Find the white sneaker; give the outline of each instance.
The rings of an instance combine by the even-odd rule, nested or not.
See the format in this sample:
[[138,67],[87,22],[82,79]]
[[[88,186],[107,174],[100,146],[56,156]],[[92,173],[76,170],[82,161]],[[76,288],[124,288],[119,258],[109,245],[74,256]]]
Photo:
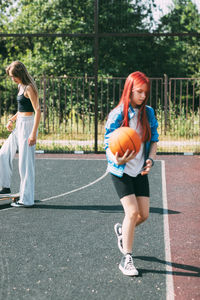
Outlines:
[[137,276],[139,274],[137,269],[135,267],[133,263],[133,259],[131,255],[129,254],[127,254],[123,256],[119,265],[119,268],[124,275],[131,276]]
[[19,201],[15,202],[12,202],[11,205],[13,207],[20,208],[24,207],[27,208],[35,206],[33,205],[24,205],[24,204],[19,202]]

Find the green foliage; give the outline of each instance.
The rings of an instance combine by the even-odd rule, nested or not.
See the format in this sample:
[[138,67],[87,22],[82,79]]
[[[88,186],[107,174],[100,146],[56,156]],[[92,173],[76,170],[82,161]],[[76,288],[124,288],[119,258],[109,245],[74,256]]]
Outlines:
[[[74,138],[81,138],[75,135],[82,127],[82,134],[87,131],[92,134],[94,121],[94,78],[90,78],[84,82],[79,79],[72,83],[69,76],[92,77],[94,73],[94,38],[76,37],[56,37],[52,36],[34,37],[26,36],[27,33],[94,33],[94,1],[88,0],[83,1],[75,0],[9,0],[0,2],[0,33],[21,33],[25,36],[0,38],[0,76],[5,76],[5,67],[12,61],[18,59],[24,62],[31,74],[36,78],[42,102],[43,118],[40,132],[44,136],[57,129],[60,139],[69,129]],[[163,77],[164,73],[171,77],[200,77],[200,41],[199,36],[192,36],[172,37],[103,37],[99,37],[99,77],[125,77],[130,73],[136,70],[140,70],[147,73],[149,77]],[[198,10],[191,0],[174,0],[174,5],[170,12],[161,19],[159,27],[154,21],[152,11],[156,1],[124,0],[100,0],[99,5],[99,34],[106,32],[141,33],[148,33],[153,31],[166,33],[187,32],[200,33],[200,16]],[[173,132],[169,132],[173,128],[178,130],[176,136],[183,137],[190,130],[196,137],[199,129],[195,125],[193,130],[192,124],[198,124],[198,114],[196,110],[185,118],[187,99],[182,95],[182,108],[171,103],[174,110],[168,113],[168,131],[172,139]],[[114,82],[110,84],[109,79],[99,79],[99,100],[98,105],[100,134],[104,132],[103,123],[108,113],[119,99],[123,82]],[[16,89],[9,81],[0,81],[0,99],[1,103],[0,110],[1,115],[6,112],[13,113],[17,110],[15,101]],[[153,103],[162,117],[161,124],[163,129],[163,111],[159,110],[158,103]],[[199,92],[200,82],[195,88],[195,100]],[[152,98],[157,99],[155,88],[152,88]],[[193,90],[189,90],[189,104],[193,94]],[[46,75],[49,79],[45,84]],[[88,119],[83,116],[87,114],[89,115]],[[84,91],[84,85],[89,86]],[[66,100],[65,94],[70,95]],[[195,101],[195,110],[198,105]],[[44,98],[46,102],[46,109],[44,103]],[[45,94],[44,89],[46,83]]]
[[[27,66],[31,73],[36,76],[44,74],[53,75],[75,75],[79,73],[83,74],[89,71],[93,71],[93,65],[90,59],[93,55],[93,41],[81,38],[73,38],[75,39],[50,37],[45,36],[42,38],[34,38],[23,36],[25,37],[7,38],[3,38],[3,43],[5,50],[1,53],[3,62],[2,66],[3,68],[13,60],[18,59],[22,60]],[[11,18],[13,22],[7,23],[3,31],[9,33],[66,33],[93,32],[93,2],[89,1],[79,1],[49,0],[42,1],[38,0],[29,1],[19,0],[17,6],[13,7]],[[4,71],[2,67],[2,76]]]
[[[159,76],[164,73],[176,77],[198,76],[200,72],[200,42],[198,37],[157,37],[108,37],[99,39],[99,74],[123,77],[135,70],[141,70],[152,77]],[[13,60],[20,59],[26,64],[30,72],[36,77],[43,75],[63,76],[64,74],[73,76],[86,74],[93,75],[94,69],[94,42],[92,38],[78,37],[35,37],[23,36],[2,38],[0,42],[0,76],[5,74],[4,68]],[[20,0],[16,1],[8,0],[0,3],[0,31],[7,33],[19,33],[23,34],[32,33],[94,33],[94,1],[64,0]],[[150,33],[156,26],[152,12],[155,1],[123,0],[101,0],[99,4],[99,33],[107,32]],[[200,32],[200,19],[196,6],[189,0],[176,0],[173,10],[161,19],[161,23],[157,28],[156,32]]]
[[[76,37],[76,38],[63,37],[59,38],[45,36],[41,38],[23,36],[25,37],[7,38],[3,38],[4,51],[0,51],[2,60],[1,74],[4,75],[4,67],[13,60],[18,59],[22,60],[27,66],[31,73],[37,76],[45,74],[58,76],[66,74],[73,75],[93,74],[94,54],[94,44],[93,39]],[[94,1],[83,1],[47,0],[43,1],[37,0],[28,1],[23,0],[19,0],[15,6],[12,6],[9,17],[2,31],[8,33],[90,33],[94,33]],[[99,31],[103,32],[108,30],[112,32],[118,30],[122,32],[148,32],[153,22],[151,7],[155,2],[141,4],[139,0],[131,1],[117,1],[105,0],[99,2]],[[121,76],[127,76],[127,71],[131,70],[138,60],[138,67],[143,68],[147,59],[144,60],[143,52],[147,49],[148,53],[152,46],[145,48],[153,42],[144,42],[140,40],[111,39],[112,46],[108,47],[108,40],[104,40],[100,39],[100,74],[109,74]],[[148,67],[143,71],[149,71]],[[122,62],[121,59],[123,54],[124,58]]]
[[[164,140],[168,139],[169,140],[176,140],[180,138],[189,139],[198,138],[199,136],[199,119],[200,113],[199,109],[196,111],[189,110],[188,113],[184,104],[181,108],[181,109],[175,105],[171,103],[170,109],[167,111],[167,115],[166,117],[165,112],[159,104],[156,113],[157,111],[157,117],[159,125],[159,133]],[[165,124],[165,120],[166,118],[166,122]],[[179,113],[176,112],[179,111]]]
[[[73,109],[67,123],[65,119],[60,123],[59,117],[55,114],[53,120],[52,115],[47,119],[47,123],[44,124],[43,119],[43,115],[40,123],[37,149],[49,152],[69,152],[82,150],[85,151],[94,151],[94,135],[95,133],[94,118],[89,118],[88,114],[83,118],[79,115],[78,117]],[[156,112],[159,125],[159,138],[160,142],[158,150],[160,152],[193,152],[200,153],[199,127],[199,117],[200,113],[198,109],[196,112],[188,112],[186,116],[186,107],[184,105],[178,115],[176,112],[176,107],[171,103],[171,107],[167,114],[167,125],[165,131],[165,112],[159,104]],[[98,150],[103,151],[104,128],[105,120],[101,121],[99,119],[98,128]],[[0,139],[4,139],[8,137],[9,133],[3,125],[7,123],[8,116],[1,117]]]
[[[155,49],[153,48],[154,42],[154,38],[152,37],[102,37],[99,42],[99,67],[102,75],[109,75],[119,77],[126,77],[127,75],[135,70],[143,70],[143,72],[150,74],[152,73],[152,58],[155,54]],[[138,33],[148,33],[155,24],[153,20],[152,7],[154,5],[154,1],[150,1],[142,2],[137,0],[133,1],[116,1],[115,5],[113,5],[113,1],[102,1],[100,6],[99,17],[99,29],[100,33],[107,32]]]
[[[165,57],[165,63],[161,65],[162,72],[167,74],[172,77],[188,77],[192,76],[197,77],[200,75],[200,41],[199,36],[194,36],[190,36],[180,37],[173,37],[159,38],[157,42],[162,48],[163,57]],[[158,32],[179,33],[193,33],[200,34],[200,15],[195,4],[193,4],[191,0],[174,0],[174,8],[168,14],[161,18],[161,23],[157,30]]]

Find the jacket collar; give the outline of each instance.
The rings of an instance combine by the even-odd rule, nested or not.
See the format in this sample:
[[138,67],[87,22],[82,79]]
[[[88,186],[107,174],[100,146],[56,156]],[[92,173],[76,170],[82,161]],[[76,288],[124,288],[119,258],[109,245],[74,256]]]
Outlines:
[[[129,104],[128,114],[129,120],[132,119],[135,115],[135,111],[131,104]],[[121,113],[123,110],[123,103],[121,106]]]
[[129,118],[129,120],[133,118],[135,114],[134,108],[130,105],[132,104],[129,104],[128,114]]

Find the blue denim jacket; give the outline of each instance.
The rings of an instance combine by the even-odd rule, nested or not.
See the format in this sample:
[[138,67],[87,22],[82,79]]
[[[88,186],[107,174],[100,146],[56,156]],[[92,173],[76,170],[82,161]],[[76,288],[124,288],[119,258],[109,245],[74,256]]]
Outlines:
[[[111,111],[108,117],[108,119],[106,123],[105,130],[104,140],[105,150],[108,149],[109,145],[109,139],[112,132],[116,129],[120,127],[121,127],[123,119],[123,105],[120,105]],[[147,115],[151,130],[151,139],[150,141],[145,143],[145,162],[149,155],[150,146],[151,142],[158,142],[158,138],[159,136],[157,131],[158,123],[155,117],[154,111],[152,107],[146,105],[146,109]],[[122,177],[124,172],[125,164],[121,165],[117,165],[112,159],[112,156],[110,155],[106,152],[106,155],[108,163],[108,168],[107,166],[108,171],[115,175],[119,177]],[[130,104],[128,113],[129,119],[129,120],[133,118],[135,114],[135,112],[132,106]]]

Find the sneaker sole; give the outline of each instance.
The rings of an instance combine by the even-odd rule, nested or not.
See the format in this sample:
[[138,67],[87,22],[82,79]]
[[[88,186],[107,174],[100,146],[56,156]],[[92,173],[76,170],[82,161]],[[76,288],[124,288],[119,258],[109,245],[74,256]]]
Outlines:
[[120,251],[122,254],[126,254],[121,246],[122,236],[123,235],[119,235],[117,231],[117,227],[119,223],[118,223],[114,225],[114,230],[116,234],[118,241],[118,247]]
[[35,205],[27,205],[19,204],[11,203],[11,206],[17,208],[30,208],[34,206]]
[[119,268],[122,273],[127,276],[138,276],[139,274],[137,270],[135,269],[134,271],[130,271],[124,270],[122,266],[120,265],[119,264]]
[[119,223],[118,223],[114,225],[114,229],[117,237],[118,238],[122,236],[122,233],[120,236],[117,231],[117,226],[118,228]]

